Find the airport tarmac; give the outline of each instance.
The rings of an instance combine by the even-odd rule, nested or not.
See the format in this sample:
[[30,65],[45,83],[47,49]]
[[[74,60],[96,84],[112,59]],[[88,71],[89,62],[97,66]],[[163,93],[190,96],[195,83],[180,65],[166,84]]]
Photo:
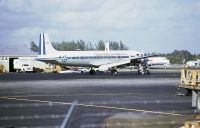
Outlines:
[[[115,76],[100,73],[95,75],[81,74],[34,74],[30,73],[26,74],[18,74],[14,73],[6,74],[0,74],[0,127],[20,127],[43,128],[56,128],[61,126],[66,115],[73,101],[77,101],[78,102],[68,123],[68,128],[103,128],[105,123],[114,122],[120,127],[120,121],[113,121],[112,118],[124,117],[131,119],[133,123],[135,118],[140,119],[137,123],[141,123],[142,127],[149,127],[147,118],[158,117],[163,120],[167,119],[170,123],[165,125],[170,128],[175,127],[179,127],[183,125],[183,120],[191,119],[195,113],[195,109],[191,107],[191,97],[177,97],[176,94],[180,78],[180,71],[170,71],[164,70],[162,71],[154,71],[149,75],[138,75],[134,72],[122,72]],[[162,122],[156,119],[153,123],[154,127],[162,125]],[[109,128],[112,124],[105,126],[105,127]],[[181,121],[177,121],[176,119],[181,119]],[[146,117],[144,122],[143,117]]]

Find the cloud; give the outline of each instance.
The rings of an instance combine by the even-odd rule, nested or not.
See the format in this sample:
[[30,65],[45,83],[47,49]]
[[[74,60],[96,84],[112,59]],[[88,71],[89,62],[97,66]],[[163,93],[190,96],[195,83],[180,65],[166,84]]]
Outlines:
[[[40,32],[48,32],[52,37],[53,41],[72,40],[82,39],[91,41],[106,40],[122,40],[132,49],[137,49],[146,51],[168,51],[180,48],[187,48],[187,41],[194,45],[198,45],[199,38],[198,34],[200,29],[200,22],[199,24],[200,16],[200,1],[196,0],[169,0],[165,1],[155,0],[91,0],[49,0],[45,1],[37,0],[0,0],[0,36],[2,40],[8,43],[18,43],[31,40],[38,40],[38,36]],[[194,47],[190,49],[195,51],[198,48]],[[184,42],[186,45],[182,46],[180,45]]]

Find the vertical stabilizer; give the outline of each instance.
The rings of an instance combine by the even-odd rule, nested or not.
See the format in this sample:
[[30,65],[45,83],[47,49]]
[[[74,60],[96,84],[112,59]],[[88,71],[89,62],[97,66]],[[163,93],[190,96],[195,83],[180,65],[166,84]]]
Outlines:
[[41,33],[40,36],[40,41],[39,45],[40,49],[39,51],[39,55],[47,55],[54,54],[57,50],[54,49],[50,41],[47,33]]
[[39,44],[39,55],[45,55],[46,54],[45,51],[44,44],[43,33],[40,33]]
[[109,42],[106,42],[105,45],[105,51],[110,51],[110,47]]

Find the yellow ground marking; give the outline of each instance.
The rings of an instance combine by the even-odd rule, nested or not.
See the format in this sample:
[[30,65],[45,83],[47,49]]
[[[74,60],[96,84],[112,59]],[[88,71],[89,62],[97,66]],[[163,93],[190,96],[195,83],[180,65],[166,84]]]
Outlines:
[[[120,110],[127,111],[142,112],[146,113],[159,114],[166,115],[181,116],[189,116],[191,115],[186,115],[175,113],[162,112],[158,111],[152,111],[141,109],[128,108],[122,107],[106,106],[97,105],[83,104],[78,103],[77,105],[79,106],[86,107],[102,108],[103,109],[111,109]],[[71,105],[73,103],[69,102],[60,102],[48,101],[42,100],[26,99],[22,98],[10,97],[0,97],[0,99],[14,100],[21,101],[35,102],[42,103],[57,104],[67,105]]]

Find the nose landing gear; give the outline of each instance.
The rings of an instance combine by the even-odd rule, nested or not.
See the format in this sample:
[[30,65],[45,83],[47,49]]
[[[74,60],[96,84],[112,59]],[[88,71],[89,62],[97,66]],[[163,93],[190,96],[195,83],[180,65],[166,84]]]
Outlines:
[[140,64],[138,67],[138,74],[143,74],[141,75],[146,74],[150,74],[149,68],[145,65]]

